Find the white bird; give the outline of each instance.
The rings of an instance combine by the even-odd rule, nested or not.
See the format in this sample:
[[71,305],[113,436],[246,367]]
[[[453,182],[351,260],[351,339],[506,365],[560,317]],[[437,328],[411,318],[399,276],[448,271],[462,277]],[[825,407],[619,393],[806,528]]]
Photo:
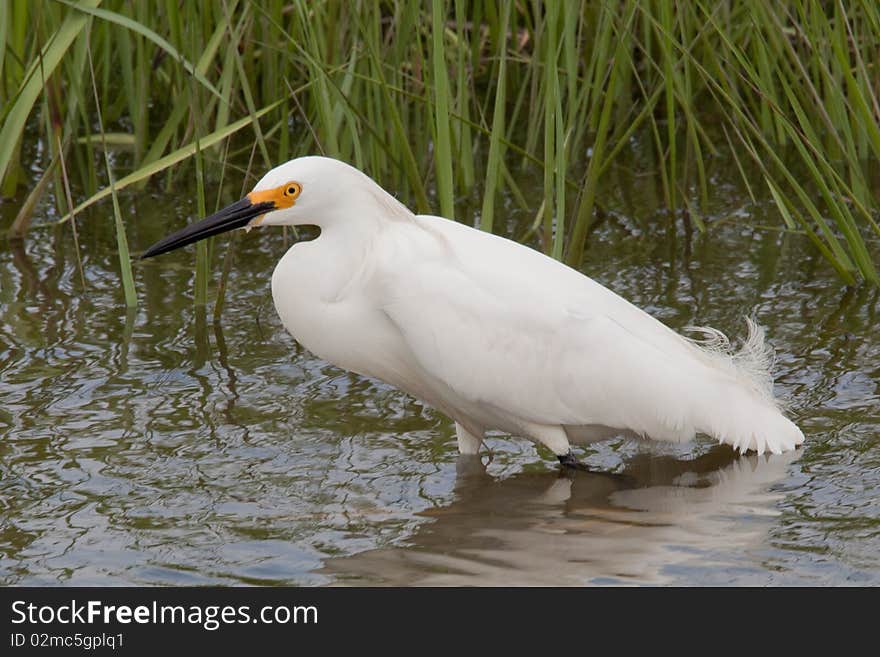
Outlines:
[[365,174],[336,159],[303,156],[270,170],[244,199],[156,243],[141,257],[151,257],[234,228],[276,225],[316,225],[322,231],[316,240],[296,244],[281,258],[272,275],[273,300],[285,328],[309,351],[338,367],[381,380],[408,393],[454,419],[460,453],[477,454],[489,429],[528,438],[549,448],[565,467],[581,467],[569,445],[624,435],[683,443],[702,433],[743,451],[782,453],[804,442],[802,431],[782,414],[773,396],[768,356],[761,330],[749,320],[749,337],[740,351],[733,354],[722,333],[703,328],[710,338],[700,343],[685,338],[587,276],[524,245],[439,217],[414,214]]

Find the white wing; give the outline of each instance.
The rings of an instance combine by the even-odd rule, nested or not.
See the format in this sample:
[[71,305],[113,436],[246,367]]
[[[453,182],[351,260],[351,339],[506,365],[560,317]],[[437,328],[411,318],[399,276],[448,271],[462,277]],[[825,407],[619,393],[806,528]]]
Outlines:
[[430,242],[420,241],[402,262],[398,251],[382,286],[379,302],[422,369],[450,388],[460,398],[532,424],[571,427],[598,425],[628,430],[657,439],[675,441],[689,440],[699,431],[743,449],[782,451],[804,440],[799,430],[779,413],[775,405],[731,359],[704,352],[628,302],[576,271],[521,245],[443,219],[418,216],[419,225],[430,234]]

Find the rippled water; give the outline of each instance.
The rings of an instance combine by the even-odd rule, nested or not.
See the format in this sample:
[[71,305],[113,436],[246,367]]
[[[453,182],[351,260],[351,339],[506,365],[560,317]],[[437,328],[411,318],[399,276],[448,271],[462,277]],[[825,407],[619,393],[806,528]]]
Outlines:
[[[302,350],[280,325],[269,294],[270,271],[285,248],[281,231],[254,231],[240,240],[222,323],[216,325],[191,303],[191,249],[137,265],[138,309],[125,312],[117,278],[111,218],[103,211],[84,217],[79,230],[86,288],[80,282],[71,232],[36,229],[23,247],[0,241],[0,580],[5,584],[601,584],[634,583],[725,584],[879,584],[880,575],[880,293],[874,288],[845,289],[802,237],[762,227],[777,221],[746,205],[742,189],[718,184],[706,237],[650,211],[646,186],[636,181],[609,196],[604,219],[592,234],[584,271],[676,328],[701,322],[741,336],[743,315],[754,310],[777,351],[777,387],[808,438],[803,450],[781,457],[741,457],[706,440],[681,447],[612,440],[585,451],[585,460],[608,474],[560,474],[554,459],[525,441],[496,435],[488,441],[494,453],[485,471],[458,459],[451,421],[387,385],[343,372]],[[146,193],[126,199],[130,242],[135,252],[195,216],[185,189],[174,199]],[[510,234],[521,235],[533,215],[508,207]],[[17,208],[0,206],[4,230]]]

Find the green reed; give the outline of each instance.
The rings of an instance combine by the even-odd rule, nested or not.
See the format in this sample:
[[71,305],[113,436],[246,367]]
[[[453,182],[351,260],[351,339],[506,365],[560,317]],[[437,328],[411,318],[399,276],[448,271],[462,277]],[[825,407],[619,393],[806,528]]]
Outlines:
[[[574,0],[570,2],[439,0],[422,3],[207,0],[203,2],[98,0],[5,0],[0,6],[0,194],[22,198],[20,215],[8,230],[12,238],[25,238],[40,199],[54,204],[63,223],[110,195],[139,192],[151,177],[166,189],[196,175],[200,212],[222,170],[256,149],[255,172],[305,153],[322,153],[353,162],[417,210],[454,217],[460,200],[482,196],[481,229],[498,228],[496,200],[501,194],[537,214],[533,231],[544,251],[575,266],[580,266],[612,172],[632,151],[635,137],[649,150],[666,220],[689,223],[710,235],[708,161],[722,151],[730,153],[753,201],[772,204],[784,229],[804,233],[846,282],[877,281],[878,202],[872,175],[880,158],[880,77],[875,54],[880,46],[880,8],[873,2],[663,0]],[[207,300],[210,248],[197,250],[197,302]],[[127,304],[133,291],[121,217],[114,211]],[[34,179],[22,146],[28,139],[43,143],[42,175]],[[537,167],[542,174],[524,185],[522,166]],[[104,157],[117,150],[125,152],[124,166],[113,157],[114,172]],[[94,94],[91,88],[89,53],[94,67]]]

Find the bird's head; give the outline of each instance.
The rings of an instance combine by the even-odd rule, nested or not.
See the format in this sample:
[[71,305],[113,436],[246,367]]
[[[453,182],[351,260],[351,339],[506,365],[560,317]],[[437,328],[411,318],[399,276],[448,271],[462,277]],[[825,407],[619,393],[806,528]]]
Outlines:
[[331,158],[311,156],[292,160],[269,171],[245,197],[214,214],[184,228],[152,245],[141,257],[146,258],[162,254],[215,235],[237,228],[276,225],[317,225],[323,228],[337,216],[362,216],[364,204],[370,200],[383,201],[396,211],[408,212],[366,175],[347,164]]

